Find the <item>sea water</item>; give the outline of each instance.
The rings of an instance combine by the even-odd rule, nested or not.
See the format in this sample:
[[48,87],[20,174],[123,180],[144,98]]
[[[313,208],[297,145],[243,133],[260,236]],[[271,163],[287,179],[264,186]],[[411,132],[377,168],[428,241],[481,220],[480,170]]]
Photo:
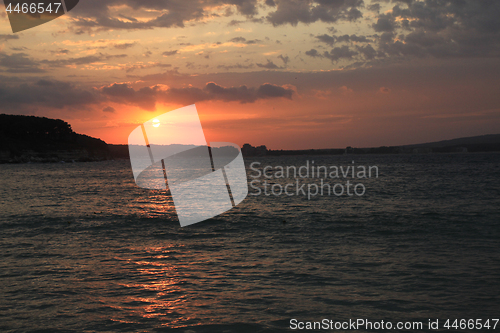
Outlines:
[[[250,164],[258,161],[260,166],[302,166],[312,162],[328,166],[368,165],[379,167],[379,176],[360,180],[367,190],[362,196],[334,195],[259,195],[251,188],[244,202],[221,216],[184,228],[179,227],[172,199],[165,191],[146,190],[136,187],[128,160],[86,163],[0,165],[0,332],[75,332],[162,331],[178,330],[182,332],[268,332],[291,331],[291,322],[347,321],[356,319],[422,322],[427,325],[428,320],[499,318],[500,305],[500,154],[481,154],[370,155],[262,157],[246,159],[249,182],[253,179]],[[296,179],[274,178],[269,183],[286,185]],[[317,178],[300,182],[318,182]]]

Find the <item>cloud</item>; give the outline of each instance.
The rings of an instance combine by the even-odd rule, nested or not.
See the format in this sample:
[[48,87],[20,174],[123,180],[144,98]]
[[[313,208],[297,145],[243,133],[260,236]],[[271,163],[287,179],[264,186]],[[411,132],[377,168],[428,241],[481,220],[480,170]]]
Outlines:
[[322,57],[322,56],[316,49],[312,49],[310,50],[305,52],[306,55],[313,57]]
[[391,16],[393,15],[387,14],[381,14],[378,18],[377,22],[372,25],[375,31],[380,32],[390,32],[394,31],[397,26],[394,17]]
[[[112,0],[108,1],[96,0],[88,0],[79,3],[78,11],[73,11],[69,14],[73,17],[73,23],[77,28],[86,30],[93,29],[124,29],[129,30],[177,27],[184,27],[186,22],[199,21],[211,17],[218,6],[229,5],[234,7],[237,13],[250,17],[258,14],[257,0],[215,0],[209,1],[197,0],[189,1],[188,5],[185,0],[157,0],[153,1],[131,0]],[[233,10],[228,10],[225,15],[231,14]],[[139,20],[134,17],[146,18]]]
[[[392,1],[374,1],[374,7],[369,9],[377,12],[374,22],[369,26],[375,31],[371,36],[367,30],[364,35],[347,35],[323,34],[314,36],[314,40],[332,46],[342,43],[351,43],[350,47],[346,46],[336,47],[329,52],[319,52],[317,48],[310,49],[304,53],[310,57],[327,58],[334,62],[342,59],[347,60],[352,59],[356,61],[351,63],[349,67],[354,68],[368,64],[373,65],[425,57],[444,58],[469,57],[500,57],[500,2],[491,0],[480,2],[469,0],[454,1],[448,0],[431,1],[411,0],[395,0],[393,8],[382,13],[379,2],[389,3]],[[331,33],[336,32],[333,27]]]
[[[446,57],[469,57],[500,56],[500,9],[500,2],[492,0],[481,1],[467,0],[458,1],[442,0],[437,2],[419,1],[400,1],[391,11],[379,15],[377,21],[373,26],[376,32],[384,32],[379,38],[379,49],[387,56],[415,56],[419,57],[430,56],[441,58]],[[397,22],[401,22],[400,26]]]
[[317,36],[316,37],[317,39],[322,42],[330,45],[333,46],[334,42],[335,44],[336,38],[335,37],[325,34]]
[[[78,11],[70,13],[74,18],[73,24],[80,29],[127,29],[127,30],[176,27],[184,27],[187,22],[194,22],[221,15],[216,9],[228,5],[234,7],[235,11],[227,7],[224,16],[230,16],[238,13],[247,17],[247,21],[256,23],[267,21],[275,26],[287,24],[296,25],[301,22],[307,24],[319,21],[330,23],[341,21],[353,21],[362,17],[361,9],[364,5],[363,0],[268,0],[264,1],[254,0],[192,0],[187,6],[185,0],[158,0],[152,1],[130,0],[112,0],[108,1],[94,0],[88,0],[79,4]],[[259,8],[264,8],[263,4],[272,10],[265,19],[254,17],[260,13]],[[228,24],[233,26],[243,22],[238,20],[233,20]],[[131,16],[147,18],[139,20]],[[131,11],[135,15],[130,15]]]
[[377,55],[378,54],[376,50],[369,44],[368,45],[362,46],[357,46],[357,50],[363,55],[366,60],[370,60],[374,59]]
[[95,104],[103,100],[97,91],[81,89],[70,83],[52,80],[39,80],[34,83],[22,83],[16,86],[8,86],[0,80],[0,102],[2,108],[15,110],[18,111],[28,107],[43,107],[60,109],[69,106],[79,106]]
[[367,9],[370,11],[377,12],[377,13],[379,12],[381,8],[380,4],[370,4],[372,5],[368,5]]
[[111,55],[99,53],[99,54],[95,55],[80,57],[64,59],[50,60],[41,60],[40,63],[43,64],[48,65],[51,67],[59,67],[75,65],[83,65],[97,63],[102,63],[114,59],[125,58],[129,56],[125,54],[115,55]]
[[[330,50],[330,52],[326,51],[321,55],[315,48],[305,52],[305,54],[311,57],[324,58],[330,59],[332,62],[336,62],[342,59],[351,59],[360,53],[352,50],[347,46],[345,45],[341,47],[336,47]],[[368,50],[363,49],[359,51],[363,51],[369,54]]]
[[13,40],[19,39],[19,36],[17,35],[1,34],[0,35],[0,41],[4,41]]
[[278,57],[278,59],[282,60],[284,64],[285,68],[287,66],[289,61],[290,61],[289,57],[287,55],[283,56],[281,53]]
[[233,69],[249,69],[254,67],[254,64],[243,65],[243,64],[236,63],[235,65],[218,65],[217,68],[220,69],[224,69],[228,70]]
[[159,86],[149,87],[145,87],[138,90],[135,90],[125,83],[115,83],[111,85],[101,88],[100,92],[111,100],[118,103],[130,104],[138,106],[146,110],[154,110],[156,105],[156,97],[158,93],[161,88]]
[[136,43],[123,43],[119,44],[115,44],[114,47],[114,48],[122,50],[130,48],[136,45]]
[[244,85],[236,87],[224,87],[213,82],[210,82],[202,89],[194,87],[176,88],[171,88],[165,89],[161,86],[144,87],[137,90],[131,87],[126,83],[116,83],[101,88],[100,92],[112,101],[116,103],[136,105],[146,110],[155,110],[156,104],[158,102],[183,105],[209,100],[229,102],[252,103],[260,99],[281,98],[292,99],[294,92],[292,89],[267,83],[261,85],[257,88],[250,88]]
[[307,24],[319,21],[330,23],[336,22],[340,20],[349,21],[353,21],[363,16],[360,10],[363,6],[363,0],[338,0],[334,1],[328,0],[275,0],[276,6],[276,11],[269,13],[267,20],[275,26],[290,24],[295,26],[299,23],[303,23]]
[[238,26],[242,23],[244,23],[244,21],[236,20],[231,20],[228,24],[228,26]]
[[111,113],[115,113],[116,111],[113,107],[107,106],[109,107],[105,107],[102,111],[104,112]]
[[51,51],[50,51],[52,54],[57,55],[66,55],[70,53],[71,51],[67,49],[57,49],[59,50]]
[[258,63],[256,65],[261,68],[272,69],[278,69],[282,68],[280,67],[275,64],[271,60],[267,59],[266,58],[267,62],[266,64],[262,64]]
[[178,50],[174,50],[170,51],[166,51],[161,54],[166,57],[174,55],[178,53]]
[[230,39],[229,42],[234,43],[240,43],[251,44],[255,44],[260,42],[262,41],[258,39],[250,40],[245,39],[247,38],[241,37],[237,37]]
[[[363,17],[361,10],[371,13],[365,18],[368,29],[363,35],[335,35],[335,28],[329,27],[331,33],[314,36],[315,40],[333,47],[338,43],[351,43],[351,59],[356,51],[365,59],[373,63],[382,59],[386,62],[391,60],[398,61],[405,57],[471,57],[500,56],[500,1],[490,0],[437,0],[433,1],[415,0],[373,1],[351,0],[192,0],[187,6],[185,0],[157,0],[151,1],[129,0],[88,0],[79,4],[78,11],[70,11],[72,29],[79,32],[103,29],[125,29],[129,30],[178,27],[201,24],[221,15],[243,15],[248,18],[242,21],[239,16],[228,24],[232,26],[242,23],[269,23],[274,26],[306,24],[317,22],[334,23],[344,21],[353,21]],[[238,36],[230,40],[231,43],[256,44],[261,41]],[[335,60],[340,54],[335,54],[320,55]],[[267,16],[256,17],[262,9],[267,12]],[[308,51],[310,56],[320,57],[318,53]],[[174,55],[173,51],[166,51],[165,56]],[[272,64],[265,63],[259,65],[272,67]]]
[[345,96],[350,95],[354,93],[354,90],[347,87],[347,86],[343,86],[339,88],[339,89],[341,93],[341,94]]
[[257,91],[257,97],[260,98],[276,98],[281,97],[286,98],[291,100],[294,92],[294,90],[287,88],[267,83],[260,86]]
[[246,38],[242,37],[235,37],[231,39],[230,38],[229,42],[238,43],[242,43],[246,41]]
[[3,68],[3,72],[16,73],[42,73],[46,71],[39,67],[39,63],[35,62],[24,53],[15,53],[10,55],[0,52],[0,68]]
[[341,59],[350,59],[359,53],[357,52],[352,50],[347,46],[345,45],[341,47],[336,47],[329,52],[325,51],[323,55],[325,57],[329,59],[333,62],[335,62]]
[[173,66],[170,64],[164,64],[157,62],[152,62],[144,63],[140,62],[142,63],[138,63],[131,65],[126,65],[121,68],[124,70],[128,73],[130,73],[136,70],[146,69],[155,68],[168,68]]
[[367,38],[366,36],[358,36],[355,34],[351,35],[345,35],[337,37],[337,41],[340,42],[353,42],[360,43],[371,42],[372,40]]
[[349,43],[350,42],[362,43],[371,42],[372,40],[367,38],[366,36],[358,36],[354,34],[349,36],[349,35],[336,36],[336,35],[331,36],[327,34],[322,34],[324,35],[319,35],[314,38],[318,39],[318,40],[331,46],[336,43],[340,43],[345,42]]

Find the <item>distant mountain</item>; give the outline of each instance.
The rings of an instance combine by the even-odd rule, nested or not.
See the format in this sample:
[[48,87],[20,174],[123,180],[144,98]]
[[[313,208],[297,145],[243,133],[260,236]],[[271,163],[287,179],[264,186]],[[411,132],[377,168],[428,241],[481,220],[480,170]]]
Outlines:
[[0,114],[0,163],[40,162],[81,161],[90,161],[103,160],[112,158],[107,145],[104,141],[85,135],[75,133],[71,128],[71,125],[62,120],[42,117]]

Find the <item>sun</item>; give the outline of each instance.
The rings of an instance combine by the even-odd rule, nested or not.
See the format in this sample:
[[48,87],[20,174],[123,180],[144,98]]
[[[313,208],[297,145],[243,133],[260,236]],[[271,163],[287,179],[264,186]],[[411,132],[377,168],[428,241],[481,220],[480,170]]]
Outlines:
[[154,119],[152,120],[153,124],[153,127],[159,127],[160,125],[160,121],[158,119]]

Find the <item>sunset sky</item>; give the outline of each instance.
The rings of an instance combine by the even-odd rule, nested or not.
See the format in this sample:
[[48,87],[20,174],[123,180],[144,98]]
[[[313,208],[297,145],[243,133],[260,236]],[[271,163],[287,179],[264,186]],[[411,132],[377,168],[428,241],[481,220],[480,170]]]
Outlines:
[[13,34],[3,4],[0,8],[0,113],[34,115],[62,119],[70,123],[75,131],[103,139],[108,143],[125,144],[131,131],[140,124],[170,110],[196,103],[207,140],[264,145],[273,149],[335,148],[350,146],[364,147],[418,143],[500,132],[500,0],[430,0],[426,1],[298,0],[80,0],[79,4],[67,15],[40,26]]

